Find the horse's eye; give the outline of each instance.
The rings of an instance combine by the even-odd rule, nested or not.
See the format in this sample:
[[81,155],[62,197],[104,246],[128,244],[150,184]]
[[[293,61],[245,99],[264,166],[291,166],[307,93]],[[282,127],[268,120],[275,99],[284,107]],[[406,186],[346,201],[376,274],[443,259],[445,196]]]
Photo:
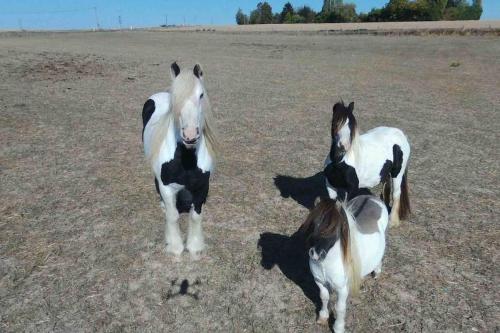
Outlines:
[[202,99],[204,97],[204,93],[201,93],[200,95],[200,99]]

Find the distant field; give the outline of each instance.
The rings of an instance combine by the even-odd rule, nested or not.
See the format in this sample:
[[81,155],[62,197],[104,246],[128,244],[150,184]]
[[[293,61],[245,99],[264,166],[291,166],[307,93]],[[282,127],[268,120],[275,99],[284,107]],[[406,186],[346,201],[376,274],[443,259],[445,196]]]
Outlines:
[[385,22],[363,23],[336,23],[314,24],[274,24],[217,26],[192,26],[168,28],[164,28],[161,30],[176,31],[182,31],[213,30],[220,32],[229,32],[233,33],[244,32],[338,32],[343,32],[347,33],[356,31],[360,32],[364,31],[373,33],[377,31],[384,32],[410,32],[414,33],[427,31],[436,32],[464,31],[473,32],[500,32],[500,20],[495,21],[439,21],[417,22]]
[[[338,100],[353,101],[361,130],[383,125],[399,127],[408,134],[412,147],[409,177],[413,216],[398,228],[390,229],[382,276],[377,280],[366,278],[360,296],[349,301],[346,324],[349,332],[496,332],[500,330],[499,286],[500,192],[499,144],[500,104],[500,38],[489,36],[396,36],[248,33],[218,33],[228,31],[288,29],[364,29],[366,25],[217,27],[215,32],[159,32],[137,31],[85,33],[0,33],[0,332],[329,332],[315,324],[318,295],[300,248],[291,237],[308,214],[306,194],[323,190],[320,172],[330,143],[329,130],[332,104]],[[164,219],[151,174],[142,154],[141,109],[146,98],[170,85],[169,64],[176,59],[184,67],[201,61],[223,151],[211,184],[204,223],[209,249],[201,260],[193,263],[185,253],[179,263],[163,252]],[[452,23],[418,23],[433,27]],[[479,21],[466,23],[479,25],[498,24]]]

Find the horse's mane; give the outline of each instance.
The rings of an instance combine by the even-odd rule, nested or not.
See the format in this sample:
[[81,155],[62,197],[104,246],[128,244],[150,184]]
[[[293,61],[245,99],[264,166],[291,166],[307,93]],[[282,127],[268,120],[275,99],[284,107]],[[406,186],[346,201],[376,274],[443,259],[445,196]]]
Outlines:
[[[183,103],[193,91],[195,83],[195,77],[191,71],[182,71],[175,79],[171,87],[167,89],[170,94],[169,110],[164,114],[160,118],[153,126],[155,126],[151,144],[151,149],[146,157],[153,166],[157,159],[162,145],[173,122],[176,126],[182,107]],[[205,96],[202,100],[203,118],[203,129],[202,134],[204,137],[206,146],[209,153],[214,159],[217,154],[218,150],[218,145],[214,133],[214,127],[212,123],[212,114],[209,99],[203,86]]]
[[338,207],[335,200],[327,198],[320,201],[311,211],[306,220],[302,225],[299,230],[306,235],[306,241],[309,246],[313,246],[314,239],[323,238],[335,238],[335,241],[340,241],[344,265],[348,278],[348,282],[350,287],[351,293],[356,294],[359,290],[361,278],[360,266],[360,262],[356,248],[354,237],[350,231],[349,223],[349,219],[353,219],[351,212],[347,208],[345,202],[340,202]]

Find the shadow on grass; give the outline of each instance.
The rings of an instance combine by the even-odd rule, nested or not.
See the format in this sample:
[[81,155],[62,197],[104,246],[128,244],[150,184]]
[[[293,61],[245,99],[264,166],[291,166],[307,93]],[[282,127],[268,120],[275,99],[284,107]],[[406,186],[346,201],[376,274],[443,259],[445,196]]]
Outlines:
[[283,198],[287,198],[291,197],[295,201],[309,210],[313,208],[316,197],[324,198],[328,197],[323,172],[319,172],[314,175],[309,177],[303,178],[281,175],[278,174],[274,179],[274,183]]
[[[179,284],[177,279],[171,280],[171,287],[164,296],[165,300],[168,300],[180,296],[187,296],[199,301],[199,291],[191,292],[189,291],[190,287],[193,287],[201,284],[200,280],[196,280],[190,284],[188,280],[184,278]],[[174,292],[174,289],[178,289],[178,292]]]
[[308,257],[303,236],[297,231],[292,236],[288,236],[269,232],[262,233],[258,242],[262,254],[261,264],[264,269],[271,270],[276,264],[285,276],[301,288],[305,295],[312,301],[316,308],[316,313],[318,313],[321,307],[321,301],[319,295],[319,289],[315,283],[309,268]]

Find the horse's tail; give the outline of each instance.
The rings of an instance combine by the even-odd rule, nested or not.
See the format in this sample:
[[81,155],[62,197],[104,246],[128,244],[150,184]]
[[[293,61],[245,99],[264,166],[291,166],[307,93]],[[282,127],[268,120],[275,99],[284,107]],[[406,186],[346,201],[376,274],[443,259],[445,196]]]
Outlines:
[[346,273],[351,294],[356,295],[359,293],[360,285],[362,280],[360,266],[360,261],[354,236],[349,227],[349,220],[348,215],[352,216],[347,210],[347,208],[344,201],[342,204],[342,224],[340,232],[341,248],[342,247],[344,268]]
[[410,205],[409,196],[408,184],[407,175],[407,169],[406,169],[402,179],[401,188],[401,192],[399,210],[399,217],[402,221],[403,220],[407,219],[411,213],[411,209]]

